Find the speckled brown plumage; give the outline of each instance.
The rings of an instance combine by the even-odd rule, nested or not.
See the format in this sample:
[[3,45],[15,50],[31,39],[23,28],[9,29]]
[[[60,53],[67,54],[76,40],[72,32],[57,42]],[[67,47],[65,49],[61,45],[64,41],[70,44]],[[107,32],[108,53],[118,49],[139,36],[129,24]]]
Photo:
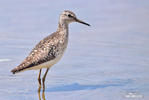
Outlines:
[[27,58],[26,56],[26,59],[18,66],[11,71],[14,73],[15,75],[15,73],[23,70],[29,68],[33,67],[46,62],[54,59],[63,52],[66,47],[68,40],[68,33],[64,34],[61,34],[63,33],[59,31],[63,29],[58,29],[58,31],[48,36],[39,42],[31,52]]

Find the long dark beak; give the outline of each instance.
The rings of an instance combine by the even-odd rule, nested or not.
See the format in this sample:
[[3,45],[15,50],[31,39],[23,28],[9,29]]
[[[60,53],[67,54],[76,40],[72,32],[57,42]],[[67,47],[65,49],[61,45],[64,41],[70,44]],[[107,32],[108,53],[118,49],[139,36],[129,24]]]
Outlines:
[[90,24],[84,22],[76,18],[75,17],[76,22],[77,22],[90,26]]

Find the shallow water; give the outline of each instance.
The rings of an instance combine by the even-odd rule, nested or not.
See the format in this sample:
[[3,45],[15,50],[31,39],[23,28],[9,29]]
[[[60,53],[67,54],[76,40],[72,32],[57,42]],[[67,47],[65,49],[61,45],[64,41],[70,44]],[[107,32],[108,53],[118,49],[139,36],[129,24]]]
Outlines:
[[149,61],[149,33],[148,27],[149,25],[149,1],[145,0],[94,0],[94,3],[90,0],[74,1],[65,1],[67,0],[56,1],[26,0],[16,0],[10,1],[6,0],[4,1],[0,1],[0,21],[1,19],[0,28],[0,75],[0,100],[38,100],[38,84],[37,79],[38,71],[28,71],[13,75],[9,71],[19,64],[28,54],[35,45],[37,43],[43,38],[55,31],[57,27],[57,23],[59,15],[63,10],[68,9],[74,11],[79,18],[91,24],[91,27],[85,26],[80,24],[74,23],[70,25],[70,33],[69,44],[64,56],[61,61],[52,67],[49,72],[46,81],[45,99],[48,100],[98,100],[126,100],[132,99],[149,100],[149,67],[148,69]]

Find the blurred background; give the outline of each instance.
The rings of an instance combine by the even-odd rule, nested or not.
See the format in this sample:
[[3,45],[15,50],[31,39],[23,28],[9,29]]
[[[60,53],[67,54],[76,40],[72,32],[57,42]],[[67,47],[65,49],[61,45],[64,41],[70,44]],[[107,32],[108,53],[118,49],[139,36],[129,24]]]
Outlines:
[[38,71],[26,71],[13,76],[10,70],[20,64],[36,44],[45,37],[56,31],[59,18],[59,16],[63,10],[71,10],[76,14],[78,18],[90,24],[90,27],[77,23],[73,23],[69,25],[69,42],[68,47],[63,57],[60,62],[53,66],[49,72],[46,81],[46,89],[45,94],[46,100],[60,100],[100,100],[125,100],[131,98],[145,100],[149,100],[149,65],[149,25],[149,0],[80,0],[76,1],[64,0],[17,0],[0,0],[0,100],[39,100],[37,92],[38,86],[37,78]]

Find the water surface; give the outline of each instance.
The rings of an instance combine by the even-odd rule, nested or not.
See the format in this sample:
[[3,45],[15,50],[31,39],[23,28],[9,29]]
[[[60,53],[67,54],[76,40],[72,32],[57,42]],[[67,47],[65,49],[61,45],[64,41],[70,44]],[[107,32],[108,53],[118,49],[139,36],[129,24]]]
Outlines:
[[59,16],[62,11],[66,9],[74,11],[79,18],[91,24],[91,28],[77,23],[70,24],[70,34],[68,47],[62,60],[51,68],[46,79],[46,87],[45,96],[46,100],[96,100],[125,100],[134,99],[149,100],[149,86],[149,47],[148,45],[149,41],[149,32],[148,28],[149,24],[149,1],[145,0],[93,0],[71,1],[63,0],[59,1],[39,0],[12,0],[10,1],[6,0],[4,1],[0,0],[0,7],[0,53],[0,100],[38,100],[38,92],[37,94],[38,84],[37,79],[38,71],[28,71],[14,75],[10,74],[10,70],[19,64],[28,54],[35,45],[42,39],[56,30]]

